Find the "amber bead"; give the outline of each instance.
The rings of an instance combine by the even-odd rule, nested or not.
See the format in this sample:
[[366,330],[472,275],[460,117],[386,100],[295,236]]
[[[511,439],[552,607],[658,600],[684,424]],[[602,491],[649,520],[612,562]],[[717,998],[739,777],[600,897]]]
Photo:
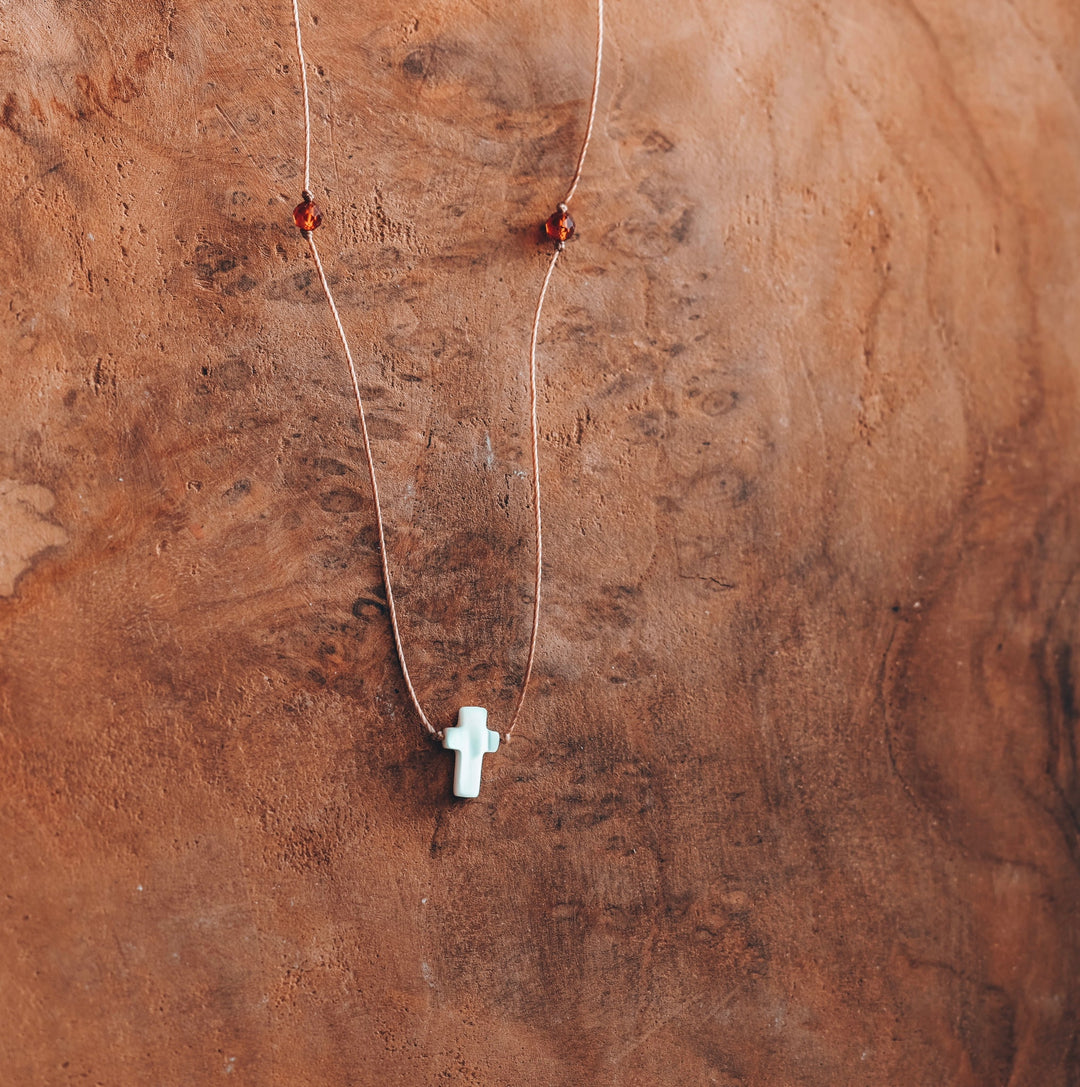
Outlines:
[[544,225],[544,229],[546,236],[558,242],[565,242],[573,235],[575,228],[574,221],[565,208],[561,206],[558,210],[547,219]]
[[305,199],[294,209],[293,215],[296,226],[303,231],[312,231],[320,225],[322,220],[322,212],[310,197],[305,195]]

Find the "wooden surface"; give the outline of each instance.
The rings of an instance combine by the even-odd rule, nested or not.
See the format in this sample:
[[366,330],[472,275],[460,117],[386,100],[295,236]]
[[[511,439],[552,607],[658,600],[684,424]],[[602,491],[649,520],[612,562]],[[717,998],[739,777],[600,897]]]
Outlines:
[[[547,584],[535,687],[518,735],[488,762],[479,801],[450,801],[451,757],[425,739],[404,697],[382,602],[368,492],[345,369],[290,210],[301,190],[302,127],[288,4],[9,1],[0,8],[0,158],[3,162],[0,627],[0,1076],[5,1084],[304,1085],[1074,1085],[1080,1081],[1080,788],[1077,777],[1080,452],[1080,10],[1072,0],[658,4],[613,0],[595,147],[574,207],[580,233],[557,270],[541,345]],[[406,637],[423,700],[442,725],[473,701],[505,720],[523,665],[531,574],[525,376],[528,323],[545,262],[535,231],[573,172],[588,91],[593,19],[588,1],[305,3],[322,249],[355,344],[376,443]]]

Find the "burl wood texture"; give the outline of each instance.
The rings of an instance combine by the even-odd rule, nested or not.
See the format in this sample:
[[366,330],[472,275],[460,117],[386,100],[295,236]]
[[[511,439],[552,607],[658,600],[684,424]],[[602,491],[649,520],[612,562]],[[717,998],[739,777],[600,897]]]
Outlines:
[[[612,1],[595,144],[574,209],[581,230],[555,274],[540,348],[546,580],[537,676],[520,732],[488,762],[478,801],[450,799],[452,757],[425,738],[406,699],[388,628],[357,422],[329,313],[290,211],[303,185],[301,105],[288,2],[11,0],[1,6],[0,146],[4,176],[0,610],[0,1081],[6,1085],[371,1085],[1069,1086],[1080,1083],[1080,784],[1077,777],[1080,593],[1080,10],[1073,0],[826,0],[820,3]],[[504,726],[525,662],[532,560],[526,381],[528,326],[546,260],[536,229],[569,182],[583,129],[594,38],[590,0],[301,2],[312,83],[315,191],[327,214],[318,238],[355,348],[376,447],[405,636],[423,702],[441,725],[474,702]]]

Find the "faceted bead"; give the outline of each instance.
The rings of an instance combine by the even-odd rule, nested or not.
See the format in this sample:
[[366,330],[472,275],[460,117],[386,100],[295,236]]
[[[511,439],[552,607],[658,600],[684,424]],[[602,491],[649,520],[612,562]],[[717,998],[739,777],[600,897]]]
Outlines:
[[574,221],[565,208],[560,208],[545,221],[544,230],[547,236],[557,242],[565,242],[572,236],[575,230]]
[[294,209],[293,215],[296,226],[303,231],[311,231],[315,229],[321,224],[322,218],[321,209],[306,195],[304,200]]

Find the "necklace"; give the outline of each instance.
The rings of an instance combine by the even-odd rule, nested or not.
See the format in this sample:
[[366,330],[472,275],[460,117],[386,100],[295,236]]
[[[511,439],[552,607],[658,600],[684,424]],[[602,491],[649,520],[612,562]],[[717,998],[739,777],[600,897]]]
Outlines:
[[310,101],[300,22],[299,0],[292,0],[297,56],[302,81],[305,137],[304,180],[301,203],[294,209],[293,219],[306,241],[331,313],[349,370],[361,432],[375,514],[381,570],[394,645],[409,697],[425,731],[455,753],[453,793],[460,797],[478,797],[483,756],[497,751],[501,740],[508,742],[520,716],[531,676],[538,638],[542,564],[542,519],[541,515],[536,366],[537,343],[543,306],[556,264],[576,226],[568,209],[581,177],[595,119],[600,79],[603,44],[603,0],[597,0],[597,32],[593,82],[587,123],[575,172],[565,194],[543,226],[543,237],[555,243],[539,293],[533,317],[529,350],[529,391],[531,426],[532,483],[535,539],[534,590],[530,639],[521,686],[507,728],[501,732],[487,728],[488,713],[484,707],[468,706],[459,708],[456,726],[438,730],[422,708],[409,672],[394,599],[377,479],[367,422],[354,358],[313,235],[324,219],[311,191],[311,134]]

